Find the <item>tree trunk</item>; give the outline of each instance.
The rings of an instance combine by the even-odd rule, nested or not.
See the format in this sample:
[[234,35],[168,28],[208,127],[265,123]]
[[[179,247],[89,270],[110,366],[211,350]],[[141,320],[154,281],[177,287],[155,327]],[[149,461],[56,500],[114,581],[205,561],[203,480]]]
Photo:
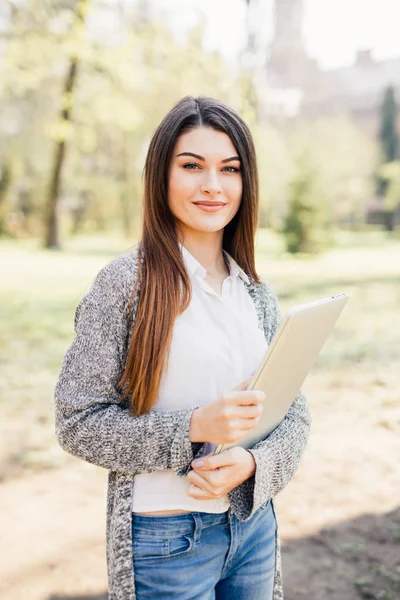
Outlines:
[[6,204],[7,197],[9,190],[11,186],[12,176],[12,171],[11,167],[10,162],[6,160],[3,166],[0,170],[0,235],[5,234],[5,226]]
[[[63,136],[56,144],[54,150],[48,195],[47,209],[45,248],[59,248],[58,206],[62,172],[65,160],[67,146],[66,140]],[[64,82],[63,99],[63,107],[60,113],[60,121],[67,123],[71,123],[71,116],[72,100],[77,78],[77,74],[79,62],[78,52],[71,56],[68,71]],[[75,10],[75,22],[73,28],[80,35],[84,26],[89,0],[82,0],[77,2]]]
[[384,212],[384,226],[385,230],[389,232],[393,232],[395,227],[395,214],[394,210],[387,210],[385,211]]

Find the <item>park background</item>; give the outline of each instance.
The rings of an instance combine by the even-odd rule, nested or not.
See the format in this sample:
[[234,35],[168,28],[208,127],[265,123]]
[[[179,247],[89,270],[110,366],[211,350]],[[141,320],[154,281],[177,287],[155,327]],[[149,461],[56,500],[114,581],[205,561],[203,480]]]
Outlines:
[[392,600],[400,597],[400,417],[399,396],[400,318],[400,149],[399,145],[400,57],[400,7],[395,1],[323,0],[168,0],[3,0],[0,7],[0,414],[0,509],[3,519],[0,540],[0,597],[4,600],[104,600],[106,596],[105,529],[106,471],[63,453],[55,438],[53,392],[63,355],[72,341],[74,309],[102,266],[137,243],[141,217],[141,174],[148,142],[156,125],[176,100],[187,94],[216,96],[235,108],[251,126],[257,146],[261,188],[259,226],[256,238],[256,269],[275,287],[284,310],[295,303],[345,291],[351,298],[305,385],[313,418],[310,440],[297,475],[276,500],[283,545],[283,574],[286,600],[355,600],[361,598]]

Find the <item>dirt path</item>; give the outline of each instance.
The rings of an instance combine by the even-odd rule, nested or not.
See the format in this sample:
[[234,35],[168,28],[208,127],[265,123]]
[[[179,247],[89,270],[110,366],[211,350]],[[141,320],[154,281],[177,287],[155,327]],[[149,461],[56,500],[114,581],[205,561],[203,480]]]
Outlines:
[[33,474],[16,481],[12,481],[2,485],[0,493],[0,510],[2,515],[10,515],[3,523],[0,544],[0,553],[3,558],[0,562],[0,600],[43,600],[53,598],[74,598],[85,593],[104,592],[107,588],[105,552],[105,507],[106,471],[77,461],[74,465],[61,470],[47,471],[37,475]]
[[[311,398],[313,421],[312,435],[298,472],[288,487],[276,498],[282,537],[285,600],[356,600],[360,598],[382,600],[400,600],[400,447],[399,390],[389,377],[371,387],[371,381],[359,382],[350,374],[342,377],[340,385],[333,381],[327,386],[326,379],[314,377]],[[107,472],[72,458],[72,462],[62,469],[46,471],[3,483],[0,488],[0,513],[3,517],[0,545],[0,600],[105,600],[107,587],[105,552],[105,516]]]

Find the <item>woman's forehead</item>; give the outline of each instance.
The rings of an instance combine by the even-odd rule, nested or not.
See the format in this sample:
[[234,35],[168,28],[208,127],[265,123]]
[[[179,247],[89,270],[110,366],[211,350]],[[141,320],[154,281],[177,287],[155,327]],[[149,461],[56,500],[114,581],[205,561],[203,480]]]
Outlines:
[[230,138],[226,133],[207,127],[196,127],[181,134],[177,140],[174,152],[175,156],[183,152],[191,152],[199,155],[205,158],[215,156],[220,157],[222,159],[235,155],[237,152]]

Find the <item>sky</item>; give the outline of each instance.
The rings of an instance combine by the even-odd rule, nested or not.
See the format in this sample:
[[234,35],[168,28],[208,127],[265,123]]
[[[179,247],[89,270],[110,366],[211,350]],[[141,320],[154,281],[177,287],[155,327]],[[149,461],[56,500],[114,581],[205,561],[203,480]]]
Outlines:
[[[329,69],[348,65],[353,62],[357,50],[371,49],[374,58],[381,59],[392,56],[400,56],[400,0],[303,0],[305,12],[303,25],[306,49],[311,57],[315,58],[322,69]],[[205,46],[210,49],[219,50],[227,59],[235,59],[244,43],[245,37],[246,9],[244,0],[167,0],[153,0],[152,4],[161,12],[166,11],[166,16],[178,34],[194,24],[201,14],[204,18],[206,27]],[[259,35],[261,53],[266,53],[273,31],[273,0],[252,0],[259,6],[254,23]]]

